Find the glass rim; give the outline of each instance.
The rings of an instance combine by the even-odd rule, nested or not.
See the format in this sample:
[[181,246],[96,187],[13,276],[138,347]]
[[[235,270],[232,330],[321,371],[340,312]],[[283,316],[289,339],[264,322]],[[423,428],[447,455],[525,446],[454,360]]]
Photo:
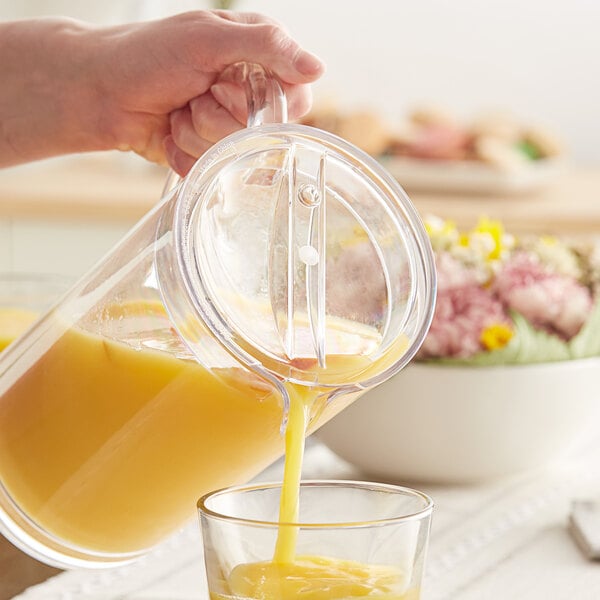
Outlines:
[[208,507],[207,503],[210,499],[224,495],[283,487],[281,482],[265,482],[220,488],[204,495],[197,501],[197,508],[200,513],[211,518],[240,525],[247,525],[270,528],[284,526],[306,529],[341,529],[364,528],[388,525],[420,520],[431,515],[434,505],[432,498],[423,492],[409,487],[386,483],[352,480],[330,480],[318,479],[316,480],[303,480],[300,484],[300,488],[317,487],[354,488],[408,495],[419,498],[425,502],[424,507],[411,513],[386,518],[357,521],[347,521],[320,523],[290,522],[271,521],[258,519],[250,519],[221,513]]

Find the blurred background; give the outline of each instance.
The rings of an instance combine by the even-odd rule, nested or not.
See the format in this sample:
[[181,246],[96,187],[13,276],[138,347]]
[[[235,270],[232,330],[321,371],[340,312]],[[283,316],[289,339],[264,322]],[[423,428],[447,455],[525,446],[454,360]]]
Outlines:
[[[512,231],[586,235],[600,230],[600,127],[597,119],[600,91],[597,75],[600,71],[600,4],[594,0],[493,0],[485,3],[474,0],[437,0],[366,2],[362,0],[305,0],[296,3],[273,0],[107,0],[101,3],[70,0],[0,0],[0,19],[7,20],[49,15],[65,15],[103,25],[157,18],[191,9],[229,7],[235,10],[261,12],[280,20],[304,46],[319,55],[327,63],[327,72],[314,88],[314,110],[305,122],[340,134],[380,159],[407,190],[420,212],[449,218],[463,228],[472,225],[481,214],[502,219]],[[134,156],[116,152],[53,159],[0,171],[0,271],[41,272],[77,277],[109,249],[160,197],[166,172]]]
[[[191,9],[229,7],[235,10],[261,12],[280,20],[304,46],[319,55],[327,63],[327,74],[314,86],[315,104],[307,123],[338,133],[379,158],[401,182],[423,215],[435,214],[468,228],[482,213],[504,220],[508,229],[583,235],[600,229],[600,157],[597,112],[600,101],[600,87],[596,74],[600,72],[600,5],[594,0],[493,0],[485,3],[474,0],[436,0],[368,2],[361,0],[305,0],[296,3],[273,0],[169,0],[107,0],[101,3],[70,0],[0,0],[0,19],[7,20],[47,15],[65,15],[103,25],[156,18]],[[59,158],[0,171],[0,271],[56,273],[77,278],[106,251],[159,199],[166,172],[134,156],[115,152]]]
[[[304,46],[324,58],[328,72],[314,87],[314,111],[305,122],[336,132],[381,159],[407,190],[422,214],[435,213],[467,227],[482,213],[501,218],[513,229],[587,234],[600,225],[599,127],[596,114],[600,103],[600,39],[596,34],[600,21],[600,5],[594,0],[493,0],[485,3],[474,0],[436,0],[368,2],[361,0],[306,0],[297,3],[274,0],[110,0],[100,3],[69,0],[0,0],[0,19],[6,20],[48,15],[65,15],[103,25],[157,18],[191,9],[229,7],[235,10],[261,12],[280,20]],[[51,160],[0,171],[0,271],[44,271],[77,277],[111,246],[159,199],[165,172],[132,155],[109,153]],[[86,222],[86,238],[81,238],[81,222]]]
[[[283,2],[279,0],[236,0],[228,3],[235,10],[262,12],[280,20],[300,42],[323,58],[329,67],[325,77],[315,86],[317,98],[332,97],[344,107],[374,107],[393,120],[419,102],[437,102],[465,119],[478,110],[510,109],[523,118],[547,125],[561,134],[575,160],[588,163],[600,161],[598,142],[600,130],[597,120],[600,92],[597,75],[600,71],[600,4],[594,0],[456,0],[452,2],[437,0],[366,2],[362,0],[304,0],[300,2]],[[7,19],[49,14],[61,14],[105,24],[159,17],[194,8],[213,8],[222,3],[203,0],[109,0],[101,3],[70,0],[1,0],[0,18]]]

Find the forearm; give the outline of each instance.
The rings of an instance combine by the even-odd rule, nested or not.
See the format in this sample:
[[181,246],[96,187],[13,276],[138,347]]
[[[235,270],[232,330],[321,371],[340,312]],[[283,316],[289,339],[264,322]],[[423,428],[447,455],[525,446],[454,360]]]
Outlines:
[[98,150],[110,147],[110,141],[98,133],[102,131],[102,115],[98,89],[92,78],[90,46],[94,46],[94,31],[82,24],[68,19],[40,19],[0,24],[0,167],[65,153]]

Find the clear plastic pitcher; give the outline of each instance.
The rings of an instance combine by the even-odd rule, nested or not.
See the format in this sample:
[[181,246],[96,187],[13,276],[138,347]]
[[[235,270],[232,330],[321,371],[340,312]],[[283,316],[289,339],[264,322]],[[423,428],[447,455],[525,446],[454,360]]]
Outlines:
[[195,511],[196,498],[214,489],[249,480],[282,454],[287,411],[293,390],[314,396],[308,431],[314,430],[364,391],[390,377],[412,358],[425,334],[433,311],[435,280],[431,250],[419,218],[401,188],[373,159],[339,138],[314,128],[265,120],[285,121],[285,102],[280,86],[257,66],[236,65],[232,76],[244,75],[249,92],[249,127],[215,144],[128,235],[50,311],[0,357],[0,529],[10,540],[36,558],[60,566],[109,566],[133,560],[180,527]]

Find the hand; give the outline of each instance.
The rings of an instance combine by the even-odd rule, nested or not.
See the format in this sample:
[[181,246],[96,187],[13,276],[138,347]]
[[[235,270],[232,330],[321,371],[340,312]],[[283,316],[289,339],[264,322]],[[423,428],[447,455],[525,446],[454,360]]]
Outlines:
[[5,50],[0,72],[17,84],[0,89],[0,118],[11,116],[0,128],[0,164],[10,164],[61,153],[115,148],[134,151],[152,161],[170,164],[181,176],[187,172],[196,158],[217,140],[245,125],[245,103],[233,86],[218,82],[219,76],[231,64],[242,61],[260,63],[279,78],[286,93],[290,120],[299,117],[309,109],[311,99],[308,85],[321,75],[324,66],[317,58],[302,49],[277,23],[261,15],[215,11],[196,11],[153,22],[130,24],[109,28],[93,28],[71,20],[51,19],[10,23],[0,29],[0,57]]

